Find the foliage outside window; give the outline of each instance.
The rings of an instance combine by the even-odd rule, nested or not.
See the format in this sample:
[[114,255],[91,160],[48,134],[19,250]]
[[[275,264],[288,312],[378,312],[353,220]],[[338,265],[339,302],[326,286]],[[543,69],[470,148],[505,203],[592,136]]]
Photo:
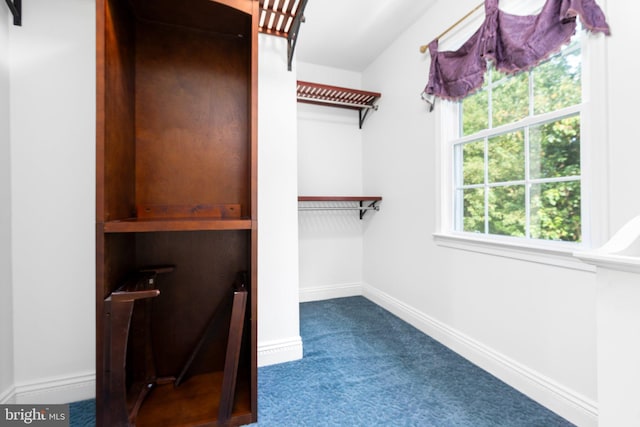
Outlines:
[[484,86],[477,92],[459,102],[459,130],[457,139],[453,141],[454,177],[454,226],[457,231],[535,239],[580,242],[582,238],[580,137],[581,125],[581,55],[578,37],[574,37],[574,41],[553,57],[529,71],[510,76],[501,73],[490,67],[486,73]]

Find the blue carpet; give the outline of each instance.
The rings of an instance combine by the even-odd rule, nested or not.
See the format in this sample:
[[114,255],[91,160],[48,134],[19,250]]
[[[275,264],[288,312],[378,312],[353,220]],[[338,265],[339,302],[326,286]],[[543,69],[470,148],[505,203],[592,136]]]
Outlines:
[[[467,427],[500,426],[517,427],[541,427],[572,426],[568,422],[461,357],[388,312],[360,296],[300,304],[301,332],[304,345],[304,358],[298,361],[259,368],[259,422],[251,426],[268,427],[372,426]],[[71,427],[94,425],[95,404],[91,400],[70,404]]]
[[70,417],[70,427],[90,427],[95,426],[96,413],[95,406],[95,400],[93,399],[70,403],[69,407]]
[[301,334],[304,345],[304,359],[259,369],[259,427],[301,426],[413,426],[480,427],[484,426],[535,427],[567,426],[571,424],[471,363],[393,315],[362,297],[355,297],[300,304]]

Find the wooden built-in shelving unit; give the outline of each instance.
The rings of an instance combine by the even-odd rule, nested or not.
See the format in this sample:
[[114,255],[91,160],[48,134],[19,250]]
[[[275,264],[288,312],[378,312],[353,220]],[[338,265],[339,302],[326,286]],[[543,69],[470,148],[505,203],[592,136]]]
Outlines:
[[258,0],[96,0],[97,95],[96,122],[96,425],[103,427],[121,426],[242,425],[257,421],[257,134]]

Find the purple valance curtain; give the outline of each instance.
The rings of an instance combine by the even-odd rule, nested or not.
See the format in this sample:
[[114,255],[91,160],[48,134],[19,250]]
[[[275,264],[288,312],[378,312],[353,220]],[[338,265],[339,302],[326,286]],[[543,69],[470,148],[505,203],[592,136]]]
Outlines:
[[580,18],[582,25],[589,31],[610,34],[609,26],[601,9],[593,0],[547,0],[540,14],[524,16],[507,14],[498,8],[498,0],[485,0],[485,19],[481,27],[457,50],[439,52],[437,39],[429,44],[431,63],[428,83],[425,89],[425,94],[449,100],[460,100],[481,87],[487,66],[486,61],[491,60],[497,70],[511,74],[532,68],[559,50],[563,44],[568,43],[576,29],[576,17]]

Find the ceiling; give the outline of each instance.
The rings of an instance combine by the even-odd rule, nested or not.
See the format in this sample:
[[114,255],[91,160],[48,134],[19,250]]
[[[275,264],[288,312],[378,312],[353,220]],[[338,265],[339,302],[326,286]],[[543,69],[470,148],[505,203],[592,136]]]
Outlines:
[[297,60],[310,63],[355,71],[362,71],[408,27],[416,21],[437,0],[309,0],[304,13],[305,21],[300,27],[295,53]]

